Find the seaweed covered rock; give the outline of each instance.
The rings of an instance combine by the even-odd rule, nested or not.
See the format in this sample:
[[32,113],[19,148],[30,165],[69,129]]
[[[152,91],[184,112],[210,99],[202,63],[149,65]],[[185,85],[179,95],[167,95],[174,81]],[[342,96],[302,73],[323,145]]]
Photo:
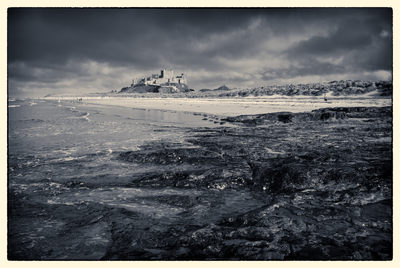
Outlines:
[[309,112],[298,113],[284,112],[280,112],[264,114],[250,115],[244,115],[233,117],[228,117],[221,120],[229,122],[242,123],[246,125],[255,125],[266,124],[270,122],[280,122],[287,123],[296,122],[323,121],[333,119],[360,118],[371,118],[391,116],[392,111],[392,107],[342,107],[338,108],[323,108]]

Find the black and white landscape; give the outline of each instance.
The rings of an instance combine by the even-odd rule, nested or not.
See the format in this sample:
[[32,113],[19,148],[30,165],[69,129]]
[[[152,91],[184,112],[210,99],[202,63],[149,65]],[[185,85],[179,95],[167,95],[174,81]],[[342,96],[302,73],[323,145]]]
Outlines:
[[136,9],[10,8],[8,16],[8,260],[391,260],[393,255],[392,56],[392,10],[388,8],[180,9]]

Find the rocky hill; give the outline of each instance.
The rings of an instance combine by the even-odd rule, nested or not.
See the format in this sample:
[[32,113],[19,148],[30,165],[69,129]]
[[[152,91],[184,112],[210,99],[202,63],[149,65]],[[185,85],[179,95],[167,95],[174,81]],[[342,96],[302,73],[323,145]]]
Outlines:
[[172,93],[189,92],[190,90],[186,84],[172,83],[165,83],[167,84],[159,85],[147,85],[137,84],[129,87],[125,87],[121,89],[119,93]]
[[229,88],[225,85],[219,87],[214,89],[203,88],[205,89],[201,89],[198,91],[202,92],[217,91],[221,91],[226,90],[224,91],[231,90],[230,88]]

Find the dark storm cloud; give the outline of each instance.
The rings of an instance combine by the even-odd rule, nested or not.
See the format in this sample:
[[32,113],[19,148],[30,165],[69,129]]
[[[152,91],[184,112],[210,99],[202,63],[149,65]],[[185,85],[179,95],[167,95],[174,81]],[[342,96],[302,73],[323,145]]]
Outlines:
[[117,62],[136,62],[143,64],[155,59],[156,54],[171,48],[170,44],[180,46],[172,48],[177,51],[185,46],[187,40],[200,38],[206,34],[220,33],[228,29],[236,28],[245,20],[250,19],[245,13],[235,10],[220,14],[220,11],[207,10],[201,11],[181,9],[176,10],[152,9],[141,9],[137,10],[123,9],[10,9],[9,14],[9,38],[10,44],[9,53],[10,61],[23,60],[40,61],[44,59],[50,61],[64,61],[72,57],[80,57]]
[[[376,20],[368,18],[364,20],[355,19],[351,18],[342,22],[341,23],[336,30],[326,36],[314,36],[307,40],[301,42],[291,50],[292,54],[321,54],[336,53],[341,51],[358,50],[371,45],[374,38],[378,37],[383,30],[390,31],[391,26],[389,20],[386,24]],[[389,15],[387,19],[390,19]]]
[[162,67],[171,67],[191,74],[190,80],[201,88],[201,82],[221,84],[231,82],[246,86],[246,78],[252,83],[271,80],[281,77],[291,77],[305,75],[320,75],[344,72],[371,72],[382,70],[391,71],[392,59],[392,24],[391,9],[334,8],[322,9],[300,9],[296,8],[282,9],[92,9],[50,8],[42,9],[17,8],[8,10],[8,78],[27,88],[31,82],[47,84],[50,89],[52,84],[63,85],[68,81],[73,84],[86,83],[100,86],[119,85],[128,81],[120,81],[132,76],[155,71]]
[[[157,57],[152,53],[172,48],[167,46],[172,42],[174,46],[173,50],[178,51],[190,42],[212,34],[222,34],[231,30],[240,29],[252,18],[262,18],[266,21],[264,27],[271,30],[275,34],[285,34],[302,29],[312,22],[317,22],[320,17],[334,13],[334,10],[308,9],[303,10],[291,9],[245,9],[219,10],[207,9],[201,10],[181,9],[40,9],[9,9],[9,40],[10,44],[9,53],[10,60],[27,60],[38,61],[45,60],[61,62],[71,57],[80,57],[117,62],[129,62],[148,63],[147,57]],[[241,39],[227,46],[219,53],[240,52],[237,45],[246,41]],[[349,10],[343,10],[342,16],[348,16]],[[246,43],[240,47],[244,51],[245,45],[251,48],[251,44]],[[261,29],[258,37],[263,37],[265,30]]]
[[327,36],[315,36],[305,41],[300,42],[296,47],[292,48],[292,53],[299,54],[315,54],[313,55],[333,53],[343,50],[349,50],[360,49],[371,44],[372,40],[372,34],[377,34],[379,33],[370,32],[371,28],[365,27],[364,23],[357,20],[352,19],[348,21],[346,21],[341,25],[340,25],[336,31],[331,34]]
[[297,66],[283,73],[295,76],[318,74],[348,73],[353,72],[386,70],[391,72],[392,66],[392,18],[390,9],[381,9],[376,12],[369,11],[365,16],[355,17],[344,19],[332,30],[299,42],[291,47],[286,51],[286,55],[298,62]]

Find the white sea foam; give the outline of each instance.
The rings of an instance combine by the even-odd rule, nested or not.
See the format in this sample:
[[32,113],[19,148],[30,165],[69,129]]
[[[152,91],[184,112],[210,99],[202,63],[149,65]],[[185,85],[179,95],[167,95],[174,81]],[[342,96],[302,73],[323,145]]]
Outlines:
[[73,157],[69,156],[64,158],[63,157],[62,161],[70,161],[77,160],[85,158],[84,156],[82,157]]
[[90,121],[89,117],[90,113],[89,112],[85,112],[87,113],[79,118],[84,119],[86,119],[84,120]]
[[286,154],[284,152],[274,151],[272,149],[265,147],[265,149],[268,153],[273,154]]
[[61,184],[53,182],[52,181],[49,185],[50,187],[54,187],[59,188],[62,186]]

